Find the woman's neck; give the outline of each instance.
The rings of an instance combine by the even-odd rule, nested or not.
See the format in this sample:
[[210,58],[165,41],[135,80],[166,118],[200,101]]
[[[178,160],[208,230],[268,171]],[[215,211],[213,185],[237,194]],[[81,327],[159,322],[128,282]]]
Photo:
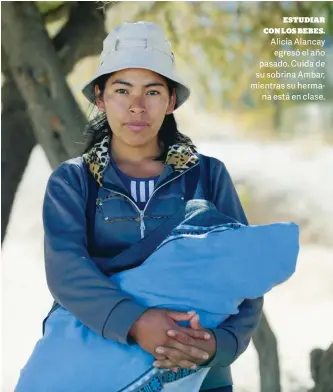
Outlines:
[[136,147],[129,146],[119,142],[114,138],[111,143],[111,154],[113,158],[116,163],[121,163],[138,164],[149,161],[152,161],[161,155],[161,150],[156,139],[153,143],[142,146]]
[[147,178],[160,175],[164,169],[164,162],[156,161],[156,158],[162,154],[157,144],[153,144],[134,148],[123,144],[120,145],[112,139],[111,148],[111,155],[116,164],[121,171],[129,176],[136,177]]

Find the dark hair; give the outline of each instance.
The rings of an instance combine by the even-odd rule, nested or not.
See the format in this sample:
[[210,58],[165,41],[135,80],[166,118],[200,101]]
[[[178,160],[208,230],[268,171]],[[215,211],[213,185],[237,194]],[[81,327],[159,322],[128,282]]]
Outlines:
[[[163,145],[163,150],[161,154],[156,160],[165,160],[170,146],[174,144],[184,144],[190,147],[194,152],[198,151],[190,138],[179,131],[177,125],[176,120],[173,114],[166,115],[158,134],[158,139],[162,147]],[[110,134],[112,139],[112,130],[108,122],[104,112],[99,112],[93,119],[89,121],[85,130],[85,135],[87,135],[89,140],[85,149],[85,152],[89,151],[95,144],[99,142],[108,134]],[[102,95],[107,81],[111,74],[107,75],[104,75],[97,79],[96,83]],[[170,97],[175,86],[174,82],[166,78],[167,85]]]

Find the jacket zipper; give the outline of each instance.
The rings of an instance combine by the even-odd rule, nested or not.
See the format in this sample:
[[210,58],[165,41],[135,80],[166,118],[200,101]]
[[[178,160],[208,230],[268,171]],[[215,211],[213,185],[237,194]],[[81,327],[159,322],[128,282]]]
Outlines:
[[144,214],[147,208],[149,203],[156,192],[164,186],[183,175],[196,166],[198,165],[196,164],[184,172],[183,172],[177,176],[171,179],[154,190],[152,194],[148,200],[143,210],[140,210],[138,206],[126,195],[122,193],[114,191],[110,189],[106,188],[103,188],[114,193],[120,195],[124,197],[131,202],[131,203],[136,209],[139,213],[140,217],[140,227],[141,239],[145,238],[144,237],[144,232],[146,229],[144,221]]
[[144,238],[144,232],[146,228],[145,226],[144,219],[144,211],[140,210],[140,225],[141,239]]
[[135,208],[139,213],[140,217],[140,225],[141,239],[144,238],[145,225],[144,222],[144,210],[140,210],[136,204],[126,195],[122,193],[114,191],[110,189],[106,188],[103,188],[109,191],[122,196],[129,200],[130,202]]

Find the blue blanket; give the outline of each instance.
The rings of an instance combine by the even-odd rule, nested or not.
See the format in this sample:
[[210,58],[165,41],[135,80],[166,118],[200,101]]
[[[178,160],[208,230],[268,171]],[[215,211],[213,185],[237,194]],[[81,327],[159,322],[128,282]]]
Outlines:
[[[200,317],[201,324],[208,329],[216,327],[231,314],[237,314],[239,304],[246,298],[256,298],[265,294],[275,286],[285,281],[294,273],[299,249],[299,235],[298,226],[293,223],[281,223],[253,226],[245,226],[221,214],[208,202],[196,204],[189,202],[186,218],[165,240],[141,266],[116,274],[110,278],[121,289],[133,297],[137,302],[146,306],[163,307],[181,311],[196,310]],[[90,330],[65,309],[60,308],[51,315],[47,322],[44,336],[37,344],[26,366],[22,371],[15,392],[66,392],[70,391],[123,392],[133,391],[140,392],[151,392],[179,390],[193,392],[198,391],[208,369],[201,368],[197,371],[183,370],[177,373],[152,368],[154,358],[137,345],[127,346],[105,339]],[[186,380],[190,386],[177,387],[176,379]]]

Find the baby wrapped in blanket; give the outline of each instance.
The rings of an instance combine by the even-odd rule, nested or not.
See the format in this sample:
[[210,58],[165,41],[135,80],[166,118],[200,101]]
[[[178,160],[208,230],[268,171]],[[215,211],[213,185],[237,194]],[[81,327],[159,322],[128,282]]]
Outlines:
[[[211,202],[192,200],[187,203],[186,218],[140,266],[114,275],[110,278],[121,290],[129,294],[140,304],[150,307],[160,307],[183,311],[194,310],[199,314],[201,324],[206,328],[215,328],[229,316],[237,313],[239,304],[245,299],[258,298],[289,278],[295,270],[299,248],[299,227],[293,223],[281,223],[253,226],[245,226],[218,212]],[[63,308],[59,308],[51,315],[46,323],[44,336],[37,344],[31,357],[23,371],[15,392],[45,392],[78,391],[97,392],[151,392],[168,391],[197,392],[210,368],[200,368],[196,371],[183,369],[177,373],[153,367],[154,357],[137,345],[127,346],[105,339],[89,329]]]

